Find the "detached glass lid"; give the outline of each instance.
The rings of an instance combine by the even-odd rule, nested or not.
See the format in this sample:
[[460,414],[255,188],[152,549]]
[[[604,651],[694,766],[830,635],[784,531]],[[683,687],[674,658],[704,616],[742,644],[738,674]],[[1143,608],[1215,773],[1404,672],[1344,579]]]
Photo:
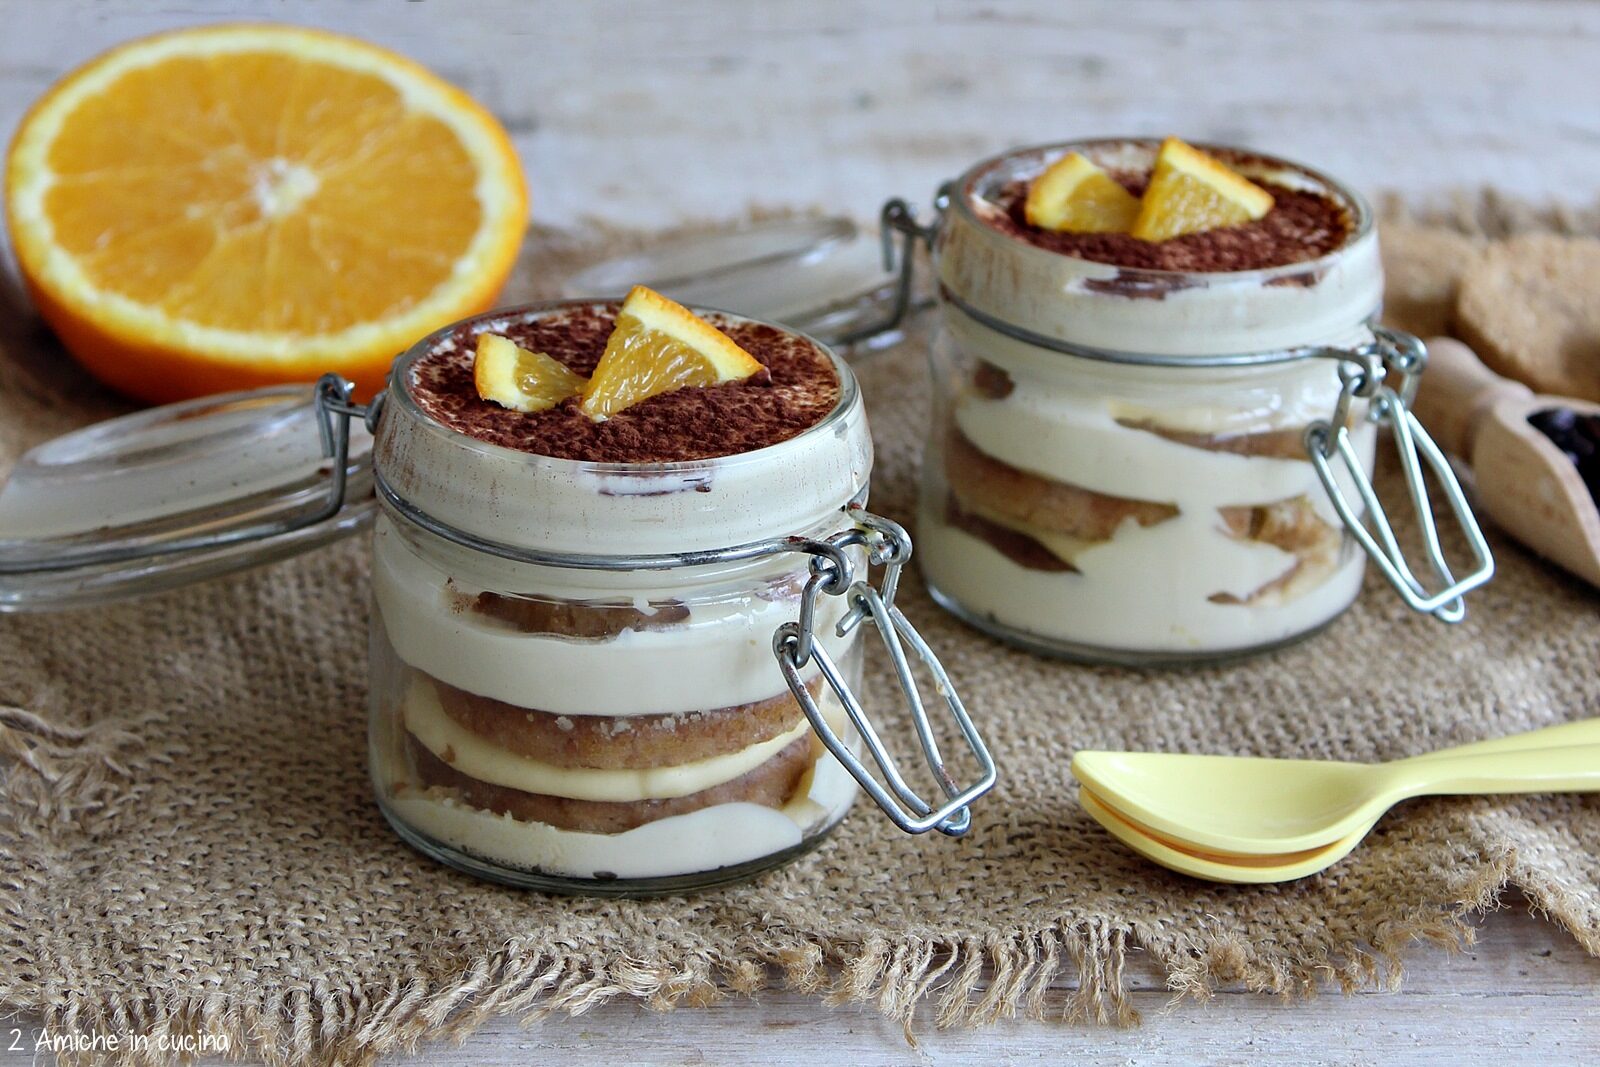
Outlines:
[[[276,560],[329,542],[369,524],[375,513],[370,458],[375,412],[350,403],[343,381],[329,375],[315,386],[286,386],[198,399],[102,422],[38,446],[21,459],[0,491],[0,612],[80,607],[162,590]],[[585,298],[619,295],[635,284],[646,284],[692,306],[712,307],[783,323],[833,345],[892,343],[899,335],[884,329],[885,309],[895,306],[899,277],[886,271],[879,243],[864,239],[850,219],[780,220],[668,243],[593,266],[566,283],[566,292]]]
[[326,378],[315,386],[278,387],[199,399],[114,418],[44,443],[23,456],[0,491],[0,612],[80,607],[164,589],[271,561],[332,541],[369,523],[374,513],[370,467],[371,436],[338,378]]
[[575,298],[619,296],[635,284],[643,284],[689,306],[714,308],[787,325],[832,346],[867,342],[877,348],[898,338],[881,330],[886,308],[894,304],[897,276],[886,269],[879,241],[866,239],[849,218],[772,220],[718,233],[666,240],[639,252],[604,261],[572,277],[563,287],[564,295]]

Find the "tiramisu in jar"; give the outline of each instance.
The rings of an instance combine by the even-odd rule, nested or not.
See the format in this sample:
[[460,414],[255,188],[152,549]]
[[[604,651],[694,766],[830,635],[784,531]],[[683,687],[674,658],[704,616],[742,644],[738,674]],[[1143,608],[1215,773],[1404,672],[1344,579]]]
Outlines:
[[[1345,186],[1304,167],[1249,152],[1176,146],[1261,199],[1261,217],[1177,236],[1137,237],[1135,219],[1161,149],[1154,141],[1103,140],[1021,150],[983,161],[941,192],[937,223],[919,228],[899,201],[885,209],[886,223],[932,243],[943,325],[931,354],[936,393],[917,524],[920,566],[937,600],[970,623],[1027,647],[1077,658],[1145,664],[1211,659],[1273,648],[1325,626],[1355,599],[1370,554],[1415,608],[1451,622],[1463,612],[1461,593],[1487,579],[1493,564],[1445,462],[1404,408],[1426,355],[1416,339],[1373,327],[1383,288],[1376,235],[1367,205]],[[1419,467],[1415,484],[1429,536],[1432,592],[1411,572],[1368,492],[1379,428],[1394,426],[1404,461],[1433,468],[1466,528],[1475,554],[1471,574],[1457,581],[1436,546]],[[1089,217],[1080,230],[1043,227],[1030,199],[1043,174],[1075,171],[1102,181],[1108,199],[1090,208],[1124,218]]]
[[[403,837],[428,854],[482,875],[534,887],[622,893],[681,891],[731,881],[778,864],[815,844],[851,807],[862,771],[853,690],[860,673],[860,632],[899,616],[861,578],[874,563],[897,570],[910,548],[902,530],[862,511],[873,456],[861,399],[847,366],[804,336],[746,319],[706,317],[765,368],[752,380],[665,392],[597,421],[574,398],[534,414],[512,411],[483,399],[473,374],[482,333],[554,359],[579,376],[593,373],[618,317],[615,307],[578,302],[479,317],[423,340],[395,366],[374,449],[380,498],[373,571],[371,770],[383,811]],[[968,817],[950,789],[932,806],[903,794],[902,826],[960,832]]]
[[[820,842],[863,789],[902,830],[960,835],[971,825],[970,803],[995,784],[995,765],[937,658],[894,604],[899,573],[912,554],[904,529],[864,510],[873,453],[861,396],[848,366],[807,336],[746,318],[694,312],[641,287],[620,305],[584,301],[532,306],[479,316],[424,338],[395,363],[386,391],[367,407],[351,403],[351,384],[328,374],[312,388],[279,387],[185,402],[106,421],[46,443],[23,457],[0,493],[0,612],[86,607],[279,559],[374,524],[368,762],[380,806],[402,837],[427,854],[478,875],[532,888],[605,894],[684,892],[737,880],[780,864]],[[857,696],[864,642],[881,641],[903,702],[868,713]],[[895,759],[899,736],[922,760]],[[888,731],[905,714],[910,730]]]

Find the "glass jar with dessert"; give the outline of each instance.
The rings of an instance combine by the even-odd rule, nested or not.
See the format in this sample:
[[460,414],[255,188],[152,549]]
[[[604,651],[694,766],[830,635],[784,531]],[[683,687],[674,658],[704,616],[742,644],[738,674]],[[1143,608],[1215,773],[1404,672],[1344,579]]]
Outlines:
[[[642,288],[621,305],[572,300],[481,315],[424,337],[395,363],[386,391],[365,408],[351,402],[348,384],[326,377],[309,398],[297,390],[269,390],[150,411],[54,441],[25,460],[0,497],[0,604],[10,609],[90,603],[235,568],[327,540],[374,518],[368,751],[377,799],[396,832],[424,853],[483,877],[548,890],[630,895],[690,891],[741,879],[786,862],[821,841],[864,788],[902,830],[960,835],[970,826],[969,804],[995,784],[995,765],[937,659],[894,604],[897,577],[912,548],[903,528],[864,510],[873,454],[861,397],[848,366],[805,335],[735,315],[697,314]],[[26,531],[2,528],[21,499],[121,468],[123,504],[156,499],[178,456],[194,461],[186,505],[92,529],[108,502]],[[896,761],[857,697],[865,632],[880,638],[900,684],[927,767],[915,775]],[[935,688],[943,720],[923,704],[918,678]],[[947,764],[939,739],[962,750]]]
[[[1015,151],[982,161],[939,191],[933,225],[920,227],[902,200],[885,207],[885,248],[903,234],[902,267],[909,277],[915,240],[929,243],[937,279],[942,328],[930,352],[936,395],[918,516],[921,569],[939,603],[971,624],[1025,647],[1072,658],[1148,665],[1211,660],[1272,649],[1319,630],[1354,602],[1369,557],[1412,608],[1449,623],[1463,617],[1463,594],[1491,578],[1493,559],[1447,463],[1407,408],[1427,354],[1418,339],[1375,325],[1383,282],[1372,213],[1358,195],[1333,179],[1282,159],[1221,147],[1194,148],[1171,139],[1083,141]],[[1411,567],[1370,483],[1380,428],[1391,431],[1421,530],[1427,569]],[[1459,580],[1440,546],[1424,474],[1430,470],[1467,538],[1471,559]]]

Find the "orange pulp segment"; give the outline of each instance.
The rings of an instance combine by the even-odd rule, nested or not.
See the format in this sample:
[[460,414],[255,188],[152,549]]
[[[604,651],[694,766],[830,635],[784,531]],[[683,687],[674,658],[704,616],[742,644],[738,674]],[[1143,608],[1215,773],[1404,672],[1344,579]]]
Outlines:
[[547,354],[522,348],[504,336],[484,333],[478,336],[474,364],[474,382],[480,397],[514,411],[530,413],[548,410],[565,399],[582,392],[588,380]]
[[1163,142],[1131,233],[1135,238],[1156,242],[1192,233],[1241,224],[1264,217],[1274,204],[1271,194],[1209,156],[1171,136]]
[[681,305],[643,286],[635,286],[624,301],[602,356],[584,391],[581,408],[592,420],[601,421],[654,395],[687,387],[704,387],[747,378],[763,370],[763,365],[716,328]]
[[514,263],[526,223],[527,203],[522,170],[504,129],[466,94],[401,56],[349,37],[289,26],[240,24],[181,30],[134,41],[92,60],[55,86],[24,118],[7,157],[6,213],[22,274],[42,314],[74,355],[105,383],[142,399],[160,401],[341,372],[367,394],[379,387],[395,354],[433,329],[490,306]]
[[1139,213],[1140,201],[1106,172],[1080,153],[1073,152],[1054,163],[1031,183],[1024,206],[1026,220],[1029,224],[1046,230],[1089,233],[1128,233]]

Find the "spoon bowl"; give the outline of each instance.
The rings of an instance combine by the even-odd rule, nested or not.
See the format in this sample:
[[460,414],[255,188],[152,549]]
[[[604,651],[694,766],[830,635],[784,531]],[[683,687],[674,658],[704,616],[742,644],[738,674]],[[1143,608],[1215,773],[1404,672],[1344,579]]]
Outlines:
[[1295,880],[1320,872],[1342,859],[1354,849],[1371,829],[1369,825],[1323,848],[1276,856],[1241,856],[1191,851],[1127,819],[1102,801],[1086,786],[1079,793],[1080,804],[1103,828],[1129,848],[1150,861],[1180,873],[1205,880],[1233,884],[1263,884]]
[[1371,823],[1390,805],[1373,785],[1374,765],[1320,761],[1178,754],[1082,751],[1073,756],[1072,769],[1080,782],[1126,819],[1184,848],[1239,855],[1281,855],[1318,849]]

